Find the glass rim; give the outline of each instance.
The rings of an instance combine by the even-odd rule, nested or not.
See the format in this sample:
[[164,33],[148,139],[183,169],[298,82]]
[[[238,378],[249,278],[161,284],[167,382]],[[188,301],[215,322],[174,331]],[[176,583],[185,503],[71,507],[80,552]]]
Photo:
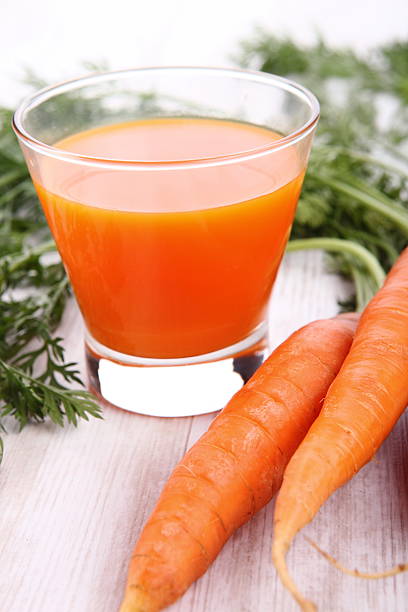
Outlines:
[[[43,88],[24,98],[13,115],[12,126],[18,138],[30,148],[47,156],[79,164],[114,169],[171,169],[191,167],[219,165],[251,160],[288,147],[303,139],[313,131],[320,116],[320,105],[315,95],[305,87],[287,78],[265,72],[236,68],[209,67],[203,66],[151,66],[153,67],[132,68],[96,73],[68,80]],[[260,84],[273,85],[301,97],[310,105],[310,118],[298,128],[287,135],[263,145],[233,153],[179,160],[141,160],[106,158],[67,151],[45,143],[31,135],[25,128],[23,123],[27,112],[55,96],[86,86],[115,79],[124,79],[134,73],[139,74],[159,71],[174,72],[212,73],[236,78],[238,76]]]

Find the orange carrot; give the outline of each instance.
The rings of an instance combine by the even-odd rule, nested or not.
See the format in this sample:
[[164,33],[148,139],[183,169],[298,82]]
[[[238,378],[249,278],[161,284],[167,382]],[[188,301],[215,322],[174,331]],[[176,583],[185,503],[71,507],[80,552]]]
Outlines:
[[383,286],[362,314],[351,349],[337,377],[330,388],[321,412],[287,466],[275,508],[274,527],[273,560],[283,582],[304,610],[315,610],[314,605],[303,598],[289,574],[285,562],[285,555],[296,533],[310,521],[330,494],[345,483],[370,460],[389,433],[408,403],[408,250],[406,248],[389,274]]
[[155,612],[174,602],[198,578],[204,573],[233,532],[268,502],[280,486],[285,466],[319,412],[324,396],[337,373],[350,347],[357,320],[357,315],[343,316],[332,319],[314,322],[295,333],[275,351],[241,390],[235,395],[201,438],[190,450],[176,467],[140,537],[131,560],[126,591],[120,612]]

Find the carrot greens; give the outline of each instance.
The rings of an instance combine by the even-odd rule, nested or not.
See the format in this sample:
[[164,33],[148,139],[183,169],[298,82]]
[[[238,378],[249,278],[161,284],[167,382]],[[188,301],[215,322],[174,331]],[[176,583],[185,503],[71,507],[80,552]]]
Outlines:
[[[100,409],[90,394],[82,390],[67,389],[65,385],[81,385],[76,364],[66,362],[61,338],[54,337],[53,332],[61,319],[69,292],[69,286],[62,264],[56,255],[55,244],[50,238],[47,226],[24,162],[10,127],[11,112],[1,108],[0,113],[0,429],[4,428],[11,419],[17,421],[20,430],[30,422],[39,422],[49,419],[60,426],[68,422],[76,425],[79,419],[100,415]],[[2,456],[3,445],[0,439],[0,461]]]
[[[356,296],[347,306],[351,309],[362,309],[379,287],[372,269],[357,251],[352,255],[347,247],[350,241],[358,243],[372,253],[384,270],[388,271],[402,250],[408,243],[408,74],[408,41],[397,42],[373,50],[365,56],[359,56],[350,49],[331,48],[321,39],[311,46],[300,45],[290,39],[278,38],[260,30],[252,40],[243,43],[238,62],[245,67],[265,71],[292,78],[311,89],[319,97],[322,113],[291,237],[292,240],[302,239],[301,248],[306,248],[305,240],[320,238],[327,240],[319,246],[333,253],[331,259],[337,271],[354,281]],[[344,251],[328,239],[340,239],[344,241]]]

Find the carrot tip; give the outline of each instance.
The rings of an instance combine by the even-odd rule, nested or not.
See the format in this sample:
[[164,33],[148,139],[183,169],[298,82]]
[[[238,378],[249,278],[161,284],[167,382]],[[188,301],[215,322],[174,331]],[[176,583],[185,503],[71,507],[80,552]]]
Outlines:
[[319,545],[308,537],[303,536],[314,549],[338,570],[348,575],[359,578],[368,579],[381,579],[397,575],[408,570],[408,563],[401,563],[392,568],[382,572],[371,573],[367,572],[362,572],[357,569],[350,569],[344,566],[331,555],[319,547]]
[[142,588],[135,586],[129,586],[126,590],[125,597],[118,612],[157,612],[160,608]]
[[285,588],[288,590],[297,602],[303,612],[316,612],[317,608],[314,603],[309,600],[305,599],[298,589],[297,586],[291,577],[289,573],[285,559],[286,553],[288,548],[288,544],[280,542],[279,540],[275,540],[272,550],[272,559],[280,579]]

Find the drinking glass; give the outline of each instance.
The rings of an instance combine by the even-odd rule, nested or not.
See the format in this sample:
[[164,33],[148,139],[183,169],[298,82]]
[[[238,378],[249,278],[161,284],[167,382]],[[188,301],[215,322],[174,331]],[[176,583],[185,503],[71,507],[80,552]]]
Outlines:
[[[269,74],[233,69],[186,67],[160,67],[96,74],[44,89],[25,100],[14,115],[14,128],[84,320],[86,362],[90,389],[107,403],[135,412],[158,416],[186,416],[219,410],[261,364],[267,350],[268,327],[267,320],[268,302],[292,224],[319,113],[319,104],[311,92],[292,82]],[[119,147],[116,151],[91,148],[92,137],[105,133],[110,137],[117,129],[133,129],[131,143],[139,147],[137,156]],[[199,130],[183,154],[184,130]],[[207,143],[216,135],[219,142],[213,151]],[[156,128],[171,130],[160,140]],[[77,148],[83,134],[87,137],[85,149]],[[158,144],[160,154],[152,150],[151,142]]]

